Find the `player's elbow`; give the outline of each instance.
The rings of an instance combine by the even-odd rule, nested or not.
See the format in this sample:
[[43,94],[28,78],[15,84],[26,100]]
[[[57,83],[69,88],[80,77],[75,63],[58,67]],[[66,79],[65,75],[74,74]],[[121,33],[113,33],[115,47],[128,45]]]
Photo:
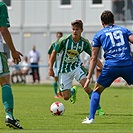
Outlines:
[[95,57],[91,57],[90,60],[91,61],[97,62],[97,58]]
[[0,30],[2,35],[7,34],[8,30],[8,28],[6,27],[1,27]]

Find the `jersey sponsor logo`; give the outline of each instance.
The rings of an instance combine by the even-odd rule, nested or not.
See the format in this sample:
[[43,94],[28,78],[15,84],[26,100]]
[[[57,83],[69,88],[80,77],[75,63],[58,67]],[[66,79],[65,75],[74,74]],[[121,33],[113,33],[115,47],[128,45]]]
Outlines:
[[119,56],[124,56],[126,54],[122,52],[128,50],[128,48],[127,47],[123,47],[121,48],[117,48],[113,50],[110,50],[106,53],[108,54],[112,53],[113,58],[114,57]]
[[67,52],[67,56],[65,58],[65,62],[69,63],[73,63],[78,61],[78,55],[79,55],[78,51],[74,50],[68,50]]
[[65,62],[67,63],[71,63],[78,62],[78,58],[77,57],[73,58],[74,59],[67,57],[69,58],[65,57]]
[[79,55],[78,51],[74,50],[69,50],[68,49],[67,54],[69,57],[73,58]]

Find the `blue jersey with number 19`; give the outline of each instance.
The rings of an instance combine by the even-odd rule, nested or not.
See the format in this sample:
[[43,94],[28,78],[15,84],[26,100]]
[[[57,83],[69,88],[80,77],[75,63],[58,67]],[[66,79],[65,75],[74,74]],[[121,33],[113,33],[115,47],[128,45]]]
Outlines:
[[128,41],[128,37],[132,34],[127,28],[124,28],[120,26],[117,26],[112,24],[104,28],[95,35],[93,39],[93,47],[98,47],[102,46],[103,50],[104,50],[105,66],[124,66],[131,65],[132,63],[132,59],[130,55],[130,46]]

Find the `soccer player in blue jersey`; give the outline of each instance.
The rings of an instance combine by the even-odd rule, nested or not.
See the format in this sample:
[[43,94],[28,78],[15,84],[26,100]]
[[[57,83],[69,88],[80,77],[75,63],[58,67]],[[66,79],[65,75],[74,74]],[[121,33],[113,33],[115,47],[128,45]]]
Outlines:
[[101,14],[101,21],[104,28],[100,31],[94,36],[93,41],[92,56],[91,58],[89,71],[85,85],[85,87],[89,85],[92,74],[97,62],[97,59],[100,47],[102,47],[104,51],[104,55],[105,61],[104,66],[100,75],[95,85],[94,90],[92,94],[90,105],[90,114],[89,118],[87,118],[81,123],[86,124],[90,124],[94,123],[94,118],[96,110],[99,104],[100,96],[104,89],[110,86],[114,80],[118,78],[118,77],[122,77],[129,85],[133,84],[133,64],[132,59],[130,53],[130,46],[129,42],[133,43],[133,33],[126,28],[119,26],[115,25],[114,22],[114,16],[112,12],[107,10]]
[[[89,86],[84,87],[87,77],[86,79],[87,73],[84,68],[79,56],[84,51],[91,56],[91,46],[88,40],[82,37],[81,34],[83,30],[83,24],[81,20],[75,20],[75,21],[71,23],[72,29],[72,34],[67,35],[62,37],[58,42],[54,48],[54,49],[52,52],[49,65],[49,69],[48,72],[49,76],[54,76],[53,65],[56,59],[56,54],[59,53],[61,54],[61,58],[59,70],[59,81],[61,92],[62,90],[64,100],[66,100],[70,99],[71,103],[74,104],[76,100],[76,96],[77,88],[76,86],[72,87],[72,82],[74,78],[83,86],[85,91],[88,95],[89,98],[91,98],[92,90]],[[97,108],[99,115],[104,115],[104,113],[100,106]],[[104,65],[100,62],[99,58],[97,64],[101,69],[103,66]]]

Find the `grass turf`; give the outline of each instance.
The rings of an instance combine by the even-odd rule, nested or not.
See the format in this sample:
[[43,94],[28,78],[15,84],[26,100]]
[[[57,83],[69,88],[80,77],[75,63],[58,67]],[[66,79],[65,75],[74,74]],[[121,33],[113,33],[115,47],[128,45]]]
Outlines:
[[[17,85],[12,85],[12,89],[14,94],[14,100],[15,104],[14,115],[16,118],[20,120],[20,124],[23,126],[24,130],[17,130],[11,129],[5,126],[5,114],[1,101],[0,106],[0,133],[132,133],[133,131],[133,110],[132,112],[133,106],[133,88],[129,88],[124,86],[118,87],[113,87],[113,86],[109,88],[104,91],[101,97],[101,105],[106,114],[105,116],[100,116],[96,115],[95,119],[95,123],[91,125],[84,125],[80,122],[88,115],[89,109],[89,98],[80,86],[78,86],[77,96],[77,100],[75,104],[71,104],[70,101],[65,101],[61,98],[55,100],[52,85]],[[51,104],[56,101],[59,101],[63,103],[65,107],[65,113],[61,116],[54,116],[50,113],[49,109]]]

